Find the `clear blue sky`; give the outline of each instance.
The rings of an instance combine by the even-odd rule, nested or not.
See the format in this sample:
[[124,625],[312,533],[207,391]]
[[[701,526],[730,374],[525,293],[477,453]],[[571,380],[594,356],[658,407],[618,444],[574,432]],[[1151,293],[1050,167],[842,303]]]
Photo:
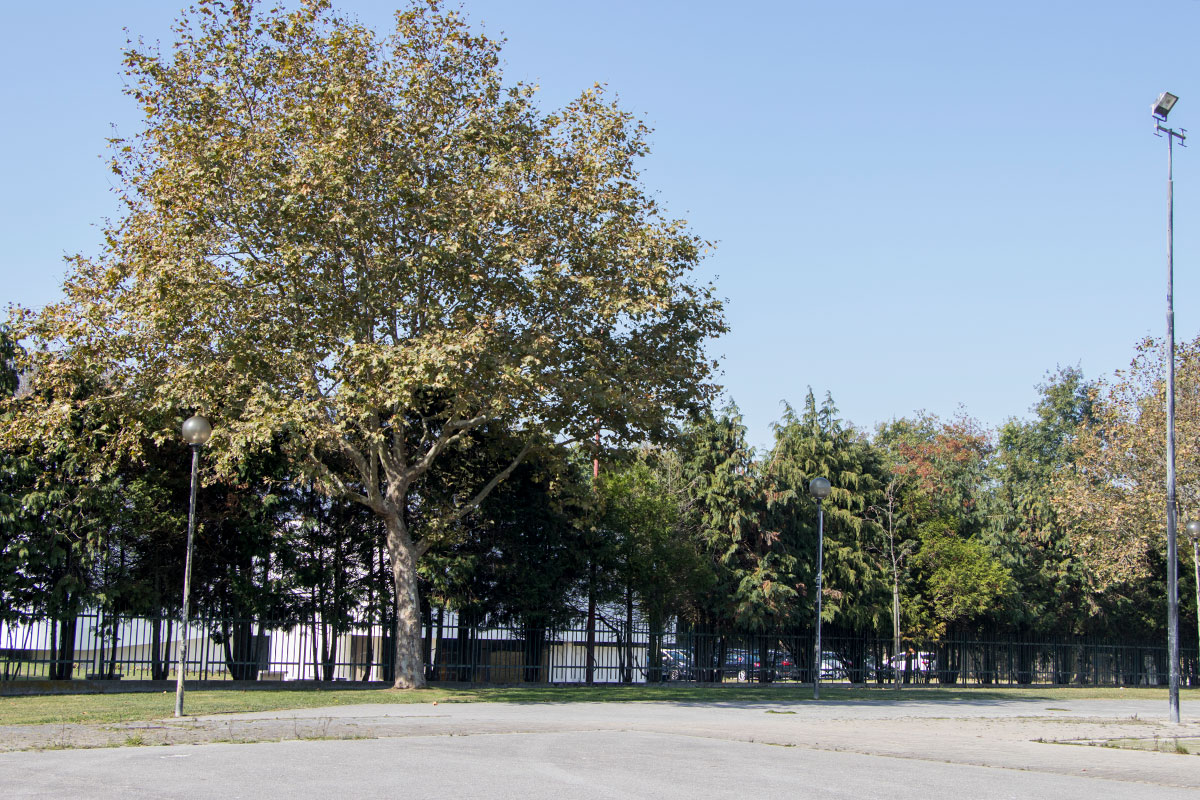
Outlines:
[[[1149,105],[1163,89],[1181,96],[1172,124],[1200,123],[1200,57],[1193,40],[1200,24],[1197,0],[948,2],[789,2],[465,0],[471,21],[506,39],[507,77],[540,84],[544,108],[557,107],[595,81],[604,83],[656,129],[643,177],[670,211],[719,246],[703,267],[727,299],[731,333],[712,347],[724,364],[723,383],[746,417],[754,444],[768,445],[784,399],[799,406],[810,384],[819,396],[830,390],[844,417],[865,428],[922,409],[949,417],[960,407],[989,427],[1027,413],[1046,370],[1077,363],[1092,378],[1126,365],[1139,338],[1164,335],[1166,140],[1154,138]],[[140,121],[122,90],[120,59],[126,33],[169,42],[175,3],[112,0],[105,2],[21,3],[6,11],[2,48],[3,172],[0,301],[39,306],[58,297],[67,252],[97,253],[103,219],[117,212],[103,149],[112,126],[132,134]],[[1200,149],[1176,150],[1176,321],[1180,340],[1200,333],[1197,223],[1200,212]],[[342,0],[337,7],[383,31],[398,0]]]

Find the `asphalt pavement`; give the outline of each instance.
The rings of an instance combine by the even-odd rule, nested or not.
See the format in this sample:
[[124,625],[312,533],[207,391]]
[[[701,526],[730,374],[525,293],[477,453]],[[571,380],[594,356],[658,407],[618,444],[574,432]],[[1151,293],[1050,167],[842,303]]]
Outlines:
[[585,800],[592,798],[955,798],[1155,798],[1200,797],[1200,757],[1164,752],[1139,752],[1092,745],[1120,737],[1167,741],[1175,737],[1200,737],[1200,717],[1186,712],[1183,726],[1165,722],[1166,704],[1154,701],[883,700],[776,703],[582,703],[369,705],[220,716],[120,726],[121,731],[206,732],[233,742],[85,749],[46,749],[0,754],[0,786],[5,797],[324,798],[336,797],[443,798],[450,797]]

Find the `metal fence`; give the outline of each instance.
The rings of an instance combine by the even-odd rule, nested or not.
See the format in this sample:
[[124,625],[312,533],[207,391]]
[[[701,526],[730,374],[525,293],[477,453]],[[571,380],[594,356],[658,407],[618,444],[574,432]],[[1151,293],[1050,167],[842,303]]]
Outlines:
[[[550,630],[462,624],[451,611],[430,614],[422,631],[427,680],[491,684],[534,683],[570,684],[693,681],[708,683],[811,682],[815,672],[812,632],[756,635],[682,631],[651,631],[644,626],[607,625],[591,634],[581,627]],[[1068,685],[1111,686],[1165,685],[1168,673],[1166,645],[1099,642],[1079,639],[1049,642],[954,640],[928,643],[907,642],[897,654],[890,639],[826,635],[820,660],[821,681],[875,684],[934,683],[953,685]],[[389,626],[367,620],[340,627],[315,619],[302,622],[274,623],[251,620],[197,619],[187,626],[188,654],[186,678],[204,680],[259,680],[392,681],[393,638]],[[90,679],[163,680],[175,678],[178,620],[87,613],[66,621],[47,619],[0,624],[0,680]],[[1180,660],[1184,685],[1199,686],[1195,647]]]

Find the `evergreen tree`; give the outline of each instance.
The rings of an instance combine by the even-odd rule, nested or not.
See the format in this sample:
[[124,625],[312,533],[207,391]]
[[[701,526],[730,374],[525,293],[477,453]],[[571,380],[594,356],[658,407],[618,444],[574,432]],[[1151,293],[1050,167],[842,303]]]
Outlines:
[[[872,510],[881,500],[885,475],[880,455],[855,428],[841,420],[830,396],[819,407],[810,389],[801,415],[786,405],[782,421],[775,426],[775,444],[764,469],[771,486],[771,519],[784,533],[784,542],[805,575],[806,587],[815,585],[817,530],[816,506],[807,490],[811,479],[825,476],[833,486],[830,496],[823,502],[825,546],[822,611],[823,619],[846,630],[871,631],[884,628],[891,614],[886,570],[872,554],[881,551],[884,533]],[[808,603],[812,608],[816,599],[809,596]]]
[[1086,625],[1086,585],[1083,565],[1069,544],[1070,530],[1058,514],[1053,495],[1053,483],[1073,468],[1075,438],[1081,426],[1091,424],[1094,384],[1085,381],[1079,368],[1063,368],[1050,375],[1040,388],[1041,398],[1033,410],[1036,417],[1030,421],[1010,420],[1001,427],[992,468],[993,484],[990,544],[1019,587],[1019,600],[1008,611],[1008,620],[1018,631],[1058,635],[1084,632]]
[[736,409],[728,409],[719,416],[707,418],[689,430],[682,469],[687,483],[687,526],[710,563],[708,595],[691,610],[697,622],[727,629],[758,630],[774,628],[791,619],[796,609],[795,559],[781,544],[779,532],[766,528],[764,515],[766,496],[752,449],[745,440],[746,430]]

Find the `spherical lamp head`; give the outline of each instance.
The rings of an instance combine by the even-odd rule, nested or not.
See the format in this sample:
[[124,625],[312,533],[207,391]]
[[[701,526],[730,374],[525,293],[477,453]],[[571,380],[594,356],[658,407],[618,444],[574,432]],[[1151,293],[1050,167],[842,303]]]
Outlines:
[[816,477],[810,481],[809,488],[809,492],[812,497],[819,501],[823,500],[828,497],[831,492],[831,485],[828,479],[821,477]]
[[1193,539],[1200,538],[1200,521],[1193,520],[1188,522],[1187,521],[1185,528],[1189,536]]
[[209,439],[211,435],[212,429],[211,425],[207,419],[199,415],[194,415],[184,422],[182,428],[182,434],[183,438],[189,445],[196,446],[203,446]]

